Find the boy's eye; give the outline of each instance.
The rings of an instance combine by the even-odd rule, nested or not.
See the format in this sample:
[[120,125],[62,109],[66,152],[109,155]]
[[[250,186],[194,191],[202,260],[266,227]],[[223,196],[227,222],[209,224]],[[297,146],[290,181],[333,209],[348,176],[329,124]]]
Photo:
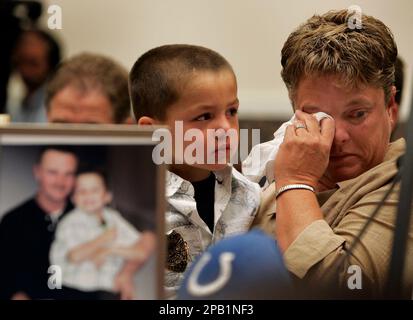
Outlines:
[[194,121],[204,121],[208,120],[212,118],[212,115],[209,113],[205,113],[195,118]]
[[231,107],[227,112],[228,115],[231,116],[235,116],[238,112],[238,108],[234,107]]

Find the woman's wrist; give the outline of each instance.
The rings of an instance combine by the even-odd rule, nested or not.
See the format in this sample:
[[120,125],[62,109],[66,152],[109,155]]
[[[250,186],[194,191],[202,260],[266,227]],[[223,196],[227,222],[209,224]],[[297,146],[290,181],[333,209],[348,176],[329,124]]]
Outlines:
[[307,185],[313,188],[317,185],[316,184],[306,179],[283,179],[281,180],[275,180],[275,186],[276,190],[278,190],[283,187],[288,185],[299,184]]
[[276,188],[275,197],[276,199],[284,193],[287,192],[294,190],[304,190],[309,191],[313,193],[315,193],[315,189],[311,186],[306,184],[300,184],[288,184],[284,185],[279,188]]

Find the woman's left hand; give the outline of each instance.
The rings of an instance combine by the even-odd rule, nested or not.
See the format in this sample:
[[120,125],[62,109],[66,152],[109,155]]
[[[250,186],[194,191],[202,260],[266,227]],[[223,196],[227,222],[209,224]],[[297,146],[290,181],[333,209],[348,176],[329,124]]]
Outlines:
[[297,119],[295,123],[287,127],[283,143],[281,145],[275,163],[275,177],[277,189],[282,186],[289,184],[306,184],[315,188],[323,175],[328,165],[330,150],[333,142],[335,131],[334,120],[327,118],[323,119],[319,125],[315,117],[310,114],[297,110],[295,114]]

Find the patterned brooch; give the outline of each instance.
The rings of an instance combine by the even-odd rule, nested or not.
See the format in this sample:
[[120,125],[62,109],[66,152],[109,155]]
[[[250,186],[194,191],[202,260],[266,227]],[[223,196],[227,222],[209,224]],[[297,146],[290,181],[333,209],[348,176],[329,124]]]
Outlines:
[[190,259],[189,252],[189,248],[187,243],[180,234],[173,230],[170,234],[167,234],[167,258],[166,265],[167,269],[174,272],[183,273],[185,270]]

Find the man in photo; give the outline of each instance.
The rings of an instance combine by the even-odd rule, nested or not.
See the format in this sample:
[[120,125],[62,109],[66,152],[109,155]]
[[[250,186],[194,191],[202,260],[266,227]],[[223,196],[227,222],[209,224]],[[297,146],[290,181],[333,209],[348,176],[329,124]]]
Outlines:
[[54,236],[56,225],[65,214],[73,208],[69,200],[69,196],[73,189],[78,162],[77,156],[72,149],[67,147],[54,146],[42,148],[37,161],[33,168],[34,177],[38,185],[37,193],[32,197],[5,214],[0,223],[0,254],[2,261],[0,265],[0,299],[49,299],[54,297],[55,291],[49,289],[48,285],[49,252]]

